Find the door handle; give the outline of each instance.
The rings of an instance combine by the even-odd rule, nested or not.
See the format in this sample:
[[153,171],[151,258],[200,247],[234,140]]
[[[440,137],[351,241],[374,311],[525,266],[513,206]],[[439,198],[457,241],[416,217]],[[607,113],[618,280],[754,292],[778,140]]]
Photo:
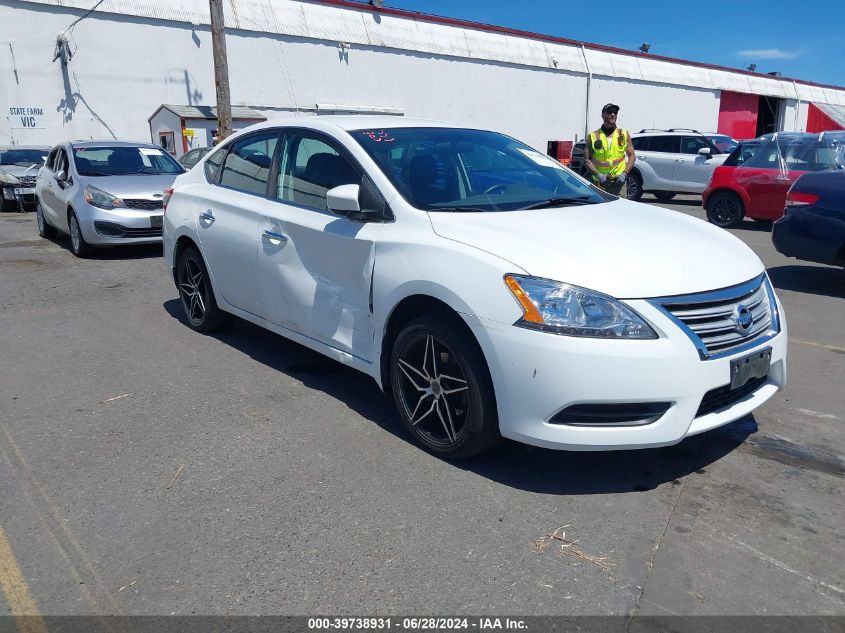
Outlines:
[[675,159],[677,160],[674,162],[682,163],[686,161],[683,159]]
[[282,242],[288,241],[288,237],[280,233],[269,230],[264,230],[263,236],[271,240],[276,240]]
[[210,223],[212,223],[216,220],[211,210],[206,210],[200,214],[200,219],[204,220]]
[[636,156],[637,160],[647,160],[647,157],[645,156]]

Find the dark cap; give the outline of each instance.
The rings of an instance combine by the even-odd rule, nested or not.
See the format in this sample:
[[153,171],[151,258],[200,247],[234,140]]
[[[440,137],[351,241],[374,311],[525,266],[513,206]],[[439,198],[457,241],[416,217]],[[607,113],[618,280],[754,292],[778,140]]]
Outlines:
[[619,109],[620,110],[619,106],[611,103],[608,103],[603,107],[601,112],[603,114],[607,112],[613,112],[618,113]]

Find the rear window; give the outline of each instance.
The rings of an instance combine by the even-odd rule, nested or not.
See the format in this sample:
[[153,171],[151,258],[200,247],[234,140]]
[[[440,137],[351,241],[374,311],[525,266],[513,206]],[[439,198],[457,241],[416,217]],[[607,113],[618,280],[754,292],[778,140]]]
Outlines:
[[845,158],[844,147],[834,138],[813,135],[787,136],[772,137],[759,143],[756,148],[745,152],[740,156],[736,166],[749,168],[780,169],[814,172],[842,168]]

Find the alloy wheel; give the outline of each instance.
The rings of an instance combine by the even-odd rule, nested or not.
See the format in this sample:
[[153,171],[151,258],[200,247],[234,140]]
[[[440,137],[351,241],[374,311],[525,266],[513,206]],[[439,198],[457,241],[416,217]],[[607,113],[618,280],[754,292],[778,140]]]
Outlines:
[[741,213],[736,200],[728,197],[721,197],[712,203],[711,211],[712,217],[716,220],[714,223],[720,226],[729,226],[734,224],[739,221]]
[[75,217],[71,217],[70,224],[70,235],[73,251],[78,253],[81,249],[81,234],[77,219]]
[[207,286],[202,268],[193,257],[186,257],[179,273],[179,291],[186,314],[190,320],[196,323],[201,321],[206,314]]
[[448,447],[456,444],[466,431],[470,412],[470,396],[468,382],[458,363],[458,359],[445,344],[430,333],[420,333],[407,341],[398,355],[399,385],[399,399],[412,428],[424,440],[436,447]]

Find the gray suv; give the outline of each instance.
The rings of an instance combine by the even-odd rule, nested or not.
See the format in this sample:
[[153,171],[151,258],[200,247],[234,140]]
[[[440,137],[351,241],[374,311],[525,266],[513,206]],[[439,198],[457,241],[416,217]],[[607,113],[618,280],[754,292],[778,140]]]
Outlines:
[[660,200],[669,200],[677,193],[699,194],[704,191],[715,168],[723,163],[730,154],[721,152],[712,141],[696,130],[675,128],[667,130],[642,130],[638,133],[630,134],[636,155],[636,162],[627,183],[629,199],[638,200],[645,193],[652,193]]

